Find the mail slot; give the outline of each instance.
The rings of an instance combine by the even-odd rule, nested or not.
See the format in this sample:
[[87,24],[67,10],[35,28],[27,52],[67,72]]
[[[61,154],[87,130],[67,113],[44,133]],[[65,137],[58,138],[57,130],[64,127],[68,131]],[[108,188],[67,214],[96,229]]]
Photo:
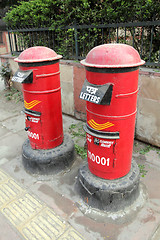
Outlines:
[[81,64],[85,66],[86,72],[86,78],[80,94],[80,98],[87,101],[86,102],[87,122],[85,128],[88,148],[87,153],[89,171],[97,176],[106,179],[115,179],[120,178],[128,174],[131,168],[132,155],[134,136],[135,123],[138,86],[138,82],[139,66],[144,64],[136,50],[131,46],[124,44],[103,44],[92,49],[86,57],[86,59],[81,61]]
[[61,90],[60,81],[59,60],[62,56],[57,54],[52,50],[46,47],[33,47],[27,49],[20,54],[15,60],[19,64],[19,68],[13,77],[11,81],[22,83],[22,87],[24,99],[24,105],[25,121],[26,125],[25,129],[27,133],[32,149],[49,149],[54,148],[60,145],[63,141],[62,109],[61,102]]

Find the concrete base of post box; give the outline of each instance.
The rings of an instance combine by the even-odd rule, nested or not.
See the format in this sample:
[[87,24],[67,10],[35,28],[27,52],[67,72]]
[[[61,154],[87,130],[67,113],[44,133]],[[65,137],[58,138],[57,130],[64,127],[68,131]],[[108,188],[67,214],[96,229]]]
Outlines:
[[113,180],[108,180],[100,178],[94,175],[89,171],[87,163],[80,168],[79,171],[78,178],[76,184],[76,189],[78,193],[85,203],[91,207],[95,209],[96,209],[108,212],[116,212],[126,207],[131,205],[139,196],[140,191],[139,188],[139,180],[140,176],[139,169],[136,163],[133,161],[131,169],[129,173],[125,176],[121,178]]
[[45,175],[54,174],[59,172],[71,166],[74,160],[74,145],[73,141],[69,136],[65,134],[64,137],[63,143],[57,147],[53,148],[54,149],[42,150],[36,150],[31,148],[30,144],[28,139],[25,141],[22,147],[22,159],[24,167],[26,171],[32,174],[41,174]]

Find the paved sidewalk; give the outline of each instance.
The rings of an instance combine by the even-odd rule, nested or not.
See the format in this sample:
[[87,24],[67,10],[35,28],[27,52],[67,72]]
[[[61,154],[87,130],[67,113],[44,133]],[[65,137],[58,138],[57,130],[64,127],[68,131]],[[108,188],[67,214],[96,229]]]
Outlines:
[[[46,240],[51,239],[74,239],[101,240],[105,239],[114,240],[160,240],[160,150],[135,140],[134,147],[133,159],[137,161],[141,169],[141,175],[145,175],[141,180],[141,186],[147,194],[147,199],[144,205],[137,212],[132,211],[134,206],[131,206],[130,213],[124,218],[114,218],[100,212],[93,214],[92,210],[84,206],[82,201],[75,191],[75,185],[79,166],[85,161],[77,154],[73,166],[65,171],[53,176],[32,176],[25,171],[22,165],[21,156],[21,148],[23,143],[27,136],[24,130],[24,115],[22,112],[23,106],[23,102],[17,102],[16,93],[9,102],[7,99],[6,92],[3,88],[2,82],[0,80],[0,230],[0,240],[8,240],[12,239],[16,240],[25,239],[31,240],[36,239],[42,239]],[[64,132],[71,134],[78,150],[84,145],[85,139],[81,131],[82,122],[68,116],[63,116]]]

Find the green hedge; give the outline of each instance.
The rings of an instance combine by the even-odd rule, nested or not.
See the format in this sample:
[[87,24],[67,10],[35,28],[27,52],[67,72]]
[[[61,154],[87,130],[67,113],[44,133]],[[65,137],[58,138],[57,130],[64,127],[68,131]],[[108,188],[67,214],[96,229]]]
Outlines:
[[8,26],[12,28],[20,27],[25,26],[35,26],[33,27],[48,26],[53,27],[73,24],[75,22],[78,24],[95,24],[117,22],[142,21],[146,21],[155,20],[160,18],[160,6],[159,1],[155,0],[90,0],[31,0],[29,1],[19,1],[19,5],[11,7],[7,13],[4,19]]

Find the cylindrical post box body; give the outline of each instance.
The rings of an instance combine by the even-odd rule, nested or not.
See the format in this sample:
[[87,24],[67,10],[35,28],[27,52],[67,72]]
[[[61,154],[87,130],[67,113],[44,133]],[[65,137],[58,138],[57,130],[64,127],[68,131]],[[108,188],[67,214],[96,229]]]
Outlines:
[[[123,44],[106,44],[93,48],[88,54],[86,58],[82,63],[86,69],[86,84],[85,82],[86,91],[84,94],[84,86],[82,90],[80,98],[87,100],[87,104],[86,108],[87,114],[87,124],[85,128],[87,137],[88,153],[88,165],[91,172],[92,173],[97,176],[106,179],[116,179],[125,176],[130,171],[131,165],[133,145],[135,124],[136,108],[138,88],[138,75],[139,73],[138,66],[144,64],[136,50],[130,46]],[[107,90],[102,91],[102,87]]]
[[20,77],[27,72],[32,72],[32,78],[30,82],[26,80],[22,81],[22,86],[24,98],[24,110],[26,117],[26,129],[30,143],[31,147],[34,149],[50,149],[55,147],[59,145],[63,142],[63,132],[62,117],[61,94],[60,80],[59,61],[60,55],[58,55],[52,50],[48,48],[44,47],[34,47],[28,49],[21,53],[19,57],[14,61],[17,61],[19,65],[19,69],[17,75]]

